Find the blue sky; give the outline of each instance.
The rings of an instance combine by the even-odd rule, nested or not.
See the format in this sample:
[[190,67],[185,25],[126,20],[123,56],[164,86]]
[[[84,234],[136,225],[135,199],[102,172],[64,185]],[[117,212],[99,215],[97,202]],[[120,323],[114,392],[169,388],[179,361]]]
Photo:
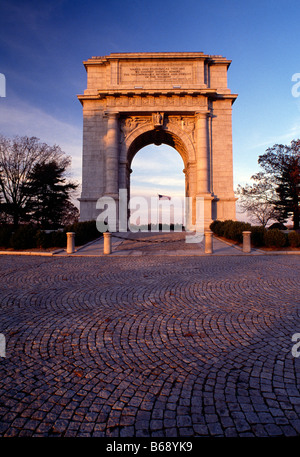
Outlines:
[[[255,0],[246,2],[239,0],[226,0],[204,1],[200,0],[170,1],[122,0],[52,1],[2,0],[0,22],[0,72],[6,77],[6,98],[0,98],[0,133],[9,136],[18,135],[33,135],[50,144],[59,144],[66,153],[72,156],[72,174],[79,179],[81,174],[82,122],[82,109],[77,97],[86,88],[86,74],[82,61],[94,55],[107,55],[113,52],[188,51],[201,51],[207,54],[220,54],[232,61],[228,74],[228,85],[232,92],[240,94],[233,106],[233,138],[234,184],[249,182],[250,176],[258,170],[257,159],[270,146],[276,143],[289,144],[291,140],[300,137],[300,98],[292,96],[292,75],[300,72],[300,30],[299,26],[300,4],[295,0]],[[133,184],[138,188],[153,186],[154,192],[176,193],[183,188],[182,162],[179,154],[173,155],[167,146],[158,153],[154,146],[145,151],[140,151],[134,162]],[[157,156],[164,157],[166,165],[172,163],[174,170],[170,178],[170,166],[163,167],[163,171],[159,174],[157,163],[153,163],[152,183],[148,182],[150,161]]]

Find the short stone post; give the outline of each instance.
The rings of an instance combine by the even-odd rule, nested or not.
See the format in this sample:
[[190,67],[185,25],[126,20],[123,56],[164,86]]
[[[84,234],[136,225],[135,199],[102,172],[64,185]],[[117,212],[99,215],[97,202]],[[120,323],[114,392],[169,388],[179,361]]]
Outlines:
[[70,254],[74,253],[75,251],[75,232],[68,232],[66,233],[67,237],[67,253]]
[[243,236],[243,252],[246,253],[250,253],[251,251],[251,231],[244,231],[242,232]]
[[210,254],[214,253],[213,252],[213,241],[212,237],[213,233],[212,231],[207,231],[204,233],[205,239],[205,253]]
[[111,254],[112,247],[111,244],[111,233],[109,232],[105,232],[103,233],[104,243],[103,250],[103,254],[107,255]]

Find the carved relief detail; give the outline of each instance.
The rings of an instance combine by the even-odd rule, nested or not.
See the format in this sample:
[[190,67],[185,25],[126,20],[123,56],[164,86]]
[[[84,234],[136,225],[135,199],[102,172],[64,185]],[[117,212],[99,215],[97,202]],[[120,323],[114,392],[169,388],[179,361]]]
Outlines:
[[151,123],[152,120],[150,116],[130,116],[120,120],[120,127],[121,131],[123,134],[123,138],[122,140],[126,139],[128,135],[134,131],[134,130],[142,125],[149,123]]
[[152,116],[129,116],[120,120],[120,131],[121,129],[120,143],[127,139],[128,135],[141,126],[147,124],[152,124],[153,128],[157,129],[160,128],[169,128],[171,131],[173,126],[190,136],[190,137],[194,142],[195,120],[194,116],[166,115],[162,112],[152,113]]
[[150,111],[152,109],[150,107],[157,107],[161,106],[166,107],[177,107],[181,108],[183,106],[192,107],[196,106],[199,107],[203,107],[207,106],[207,101],[203,95],[193,96],[189,95],[183,96],[175,95],[165,95],[163,94],[155,96],[149,95],[133,95],[129,96],[124,94],[124,95],[116,97],[112,95],[108,95],[102,98],[101,102],[108,107],[113,107],[117,106],[124,107],[130,106],[139,107],[149,107]]
[[157,112],[152,114],[152,120],[154,128],[159,128],[163,127],[164,121],[164,113]]
[[192,116],[174,116],[170,115],[169,117],[168,115],[168,126],[169,124],[171,129],[174,124],[176,127],[181,129],[182,131],[191,136],[192,140],[194,141],[195,120],[196,119]]

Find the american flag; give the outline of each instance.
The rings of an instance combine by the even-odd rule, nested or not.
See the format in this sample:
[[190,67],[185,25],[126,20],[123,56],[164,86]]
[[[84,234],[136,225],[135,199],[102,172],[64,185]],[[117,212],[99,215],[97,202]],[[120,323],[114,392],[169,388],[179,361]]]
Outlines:
[[169,196],[158,194],[159,200],[171,200],[171,197]]

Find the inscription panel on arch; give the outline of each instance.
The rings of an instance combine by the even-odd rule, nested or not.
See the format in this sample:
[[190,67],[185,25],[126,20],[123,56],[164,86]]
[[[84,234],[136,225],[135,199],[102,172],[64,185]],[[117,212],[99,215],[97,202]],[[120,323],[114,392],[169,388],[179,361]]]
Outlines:
[[170,63],[166,64],[154,63],[135,64],[131,63],[120,63],[120,84],[132,85],[155,84],[171,84],[173,85],[190,84],[194,82],[194,67],[192,63]]

